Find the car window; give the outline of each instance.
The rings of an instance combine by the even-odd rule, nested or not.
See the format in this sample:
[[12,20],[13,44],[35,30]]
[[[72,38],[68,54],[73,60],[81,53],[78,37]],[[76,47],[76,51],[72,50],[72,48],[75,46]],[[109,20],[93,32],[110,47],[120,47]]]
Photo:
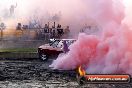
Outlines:
[[66,43],[68,47],[76,41],[74,40],[54,40],[56,41],[52,42],[51,46],[55,48],[55,47],[58,48],[63,48],[63,45],[64,47],[63,41],[66,41]]
[[68,47],[76,41],[74,40],[67,40],[66,42],[68,46]]
[[63,41],[60,41],[57,46],[59,48],[63,48]]
[[57,40],[53,42],[51,46],[53,47],[57,47],[59,42],[61,42]]

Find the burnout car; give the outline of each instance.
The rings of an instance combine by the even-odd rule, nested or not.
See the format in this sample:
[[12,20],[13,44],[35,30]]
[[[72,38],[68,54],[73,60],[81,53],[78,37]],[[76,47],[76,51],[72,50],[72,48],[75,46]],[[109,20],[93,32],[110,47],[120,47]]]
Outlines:
[[55,57],[59,55],[61,53],[65,53],[69,51],[68,47],[77,40],[73,39],[50,39],[49,43],[47,44],[41,45],[38,49],[38,54],[40,59],[45,60],[46,60],[50,57]]

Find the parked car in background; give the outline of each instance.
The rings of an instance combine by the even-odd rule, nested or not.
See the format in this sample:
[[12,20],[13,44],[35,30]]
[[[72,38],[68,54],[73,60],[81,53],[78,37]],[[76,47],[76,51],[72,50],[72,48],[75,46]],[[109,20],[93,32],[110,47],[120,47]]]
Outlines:
[[73,39],[50,39],[49,43],[47,44],[42,45],[38,48],[38,52],[39,58],[43,60],[47,60],[50,56],[56,57],[57,56],[61,53],[65,53],[69,51],[68,47],[77,40]]

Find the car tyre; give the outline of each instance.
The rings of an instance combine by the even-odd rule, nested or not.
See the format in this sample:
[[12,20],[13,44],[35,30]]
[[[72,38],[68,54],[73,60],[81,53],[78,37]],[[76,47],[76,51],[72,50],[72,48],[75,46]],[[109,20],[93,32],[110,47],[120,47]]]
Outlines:
[[42,55],[39,55],[39,58],[44,61],[48,60],[48,55],[44,54],[40,54]]

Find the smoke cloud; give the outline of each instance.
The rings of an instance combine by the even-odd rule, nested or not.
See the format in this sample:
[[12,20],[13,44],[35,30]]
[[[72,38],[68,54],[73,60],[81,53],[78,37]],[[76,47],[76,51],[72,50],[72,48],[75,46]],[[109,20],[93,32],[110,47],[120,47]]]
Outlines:
[[[27,0],[29,1],[25,0],[0,0],[0,21],[5,23],[7,27],[12,27],[10,28],[16,27],[17,23],[22,22],[20,23],[27,24],[31,21],[33,22],[34,20],[38,22],[39,24],[43,25],[48,22],[53,23],[53,21],[55,21],[65,26],[69,26],[73,36],[79,34],[77,34],[86,24],[91,25],[95,25],[100,27],[101,23],[96,21],[97,18],[99,22],[100,18],[102,22],[104,20],[105,20],[118,19],[116,20],[120,19],[121,13],[121,12],[123,8],[119,1],[119,0],[114,1],[114,7],[111,0],[108,1],[108,3],[105,3],[106,7],[101,6],[101,3],[102,5],[104,1],[96,1],[96,2],[89,0],[70,0],[72,1],[66,0]],[[124,0],[124,1],[126,8],[125,12],[127,15],[125,22],[130,23],[132,23],[131,20],[129,20],[131,17],[130,13],[131,11],[130,6],[131,6],[130,2],[132,1],[128,0]],[[12,5],[17,7],[15,8],[14,7],[14,12],[13,16],[10,16],[10,9]],[[96,16],[99,15],[103,17],[103,16],[101,15],[106,14],[105,11],[104,12],[100,12],[104,10],[105,9],[105,10],[109,9],[110,12],[107,11],[107,14],[108,15],[103,18],[99,17]],[[111,11],[114,11],[114,14],[112,15]],[[116,17],[112,17],[114,15],[116,15]],[[111,18],[107,19],[105,19],[109,17],[108,16]],[[100,4],[100,6],[97,5]],[[117,9],[118,11],[115,10]],[[119,11],[120,9],[121,11]],[[17,3],[17,6],[16,5]],[[112,7],[114,8],[111,8]],[[120,17],[117,17],[118,16]],[[120,20],[119,21],[120,23]]]
[[[131,23],[132,14],[131,16],[132,1],[128,0],[69,0],[16,0],[0,0],[0,21],[5,23],[8,26],[15,27],[18,22],[20,22],[24,24],[26,24],[30,21],[36,20],[41,23],[39,24],[44,24],[47,22],[57,21],[57,22],[62,24],[63,25],[69,25],[73,36],[75,36],[85,24],[88,25],[96,26],[103,32],[99,35],[97,34],[93,35],[79,34],[78,39],[74,44],[69,47],[70,51],[66,54],[59,55],[59,57],[55,60],[51,66],[52,67],[56,69],[66,69],[64,70],[74,69],[82,64],[88,73],[127,73],[132,74],[132,42],[131,36],[132,38],[132,21]],[[17,6],[18,7],[14,8],[13,14],[14,13],[11,17],[10,11],[11,5],[15,6],[16,4],[17,2]]]
[[[56,21],[56,22],[61,24],[65,26],[70,26],[71,31],[74,32],[73,34],[81,29],[82,26],[88,22],[86,19],[89,19],[86,13],[89,13],[88,9],[85,7],[87,6],[83,4],[85,3],[81,1],[83,0],[73,0],[69,1],[65,0],[31,0],[0,0],[0,12],[1,10],[0,17],[1,21],[5,22],[7,26],[16,26],[17,23],[20,22],[24,24],[28,24],[30,20],[31,21],[35,20],[37,21],[41,24],[43,25],[48,22],[51,22]],[[15,9],[14,7],[14,12],[13,16],[10,16],[10,11],[11,5],[16,6],[17,3],[17,7]]]
[[[82,0],[87,4],[84,4],[86,7],[91,9],[92,10],[88,10],[88,16],[93,19],[97,24],[97,25],[101,27],[102,33],[101,35],[89,35],[82,33],[80,33],[78,38],[76,42],[74,43],[69,47],[70,51],[66,54],[62,54],[49,66],[52,67],[54,69],[59,69],[68,70],[77,68],[79,66],[83,66],[87,72],[88,73],[95,73],[108,74],[113,73],[118,74],[116,73],[124,74],[122,73],[132,74],[132,33],[130,20],[127,18],[130,18],[130,8],[126,2],[127,0],[126,1],[118,0]],[[85,5],[88,4],[88,7]]]

